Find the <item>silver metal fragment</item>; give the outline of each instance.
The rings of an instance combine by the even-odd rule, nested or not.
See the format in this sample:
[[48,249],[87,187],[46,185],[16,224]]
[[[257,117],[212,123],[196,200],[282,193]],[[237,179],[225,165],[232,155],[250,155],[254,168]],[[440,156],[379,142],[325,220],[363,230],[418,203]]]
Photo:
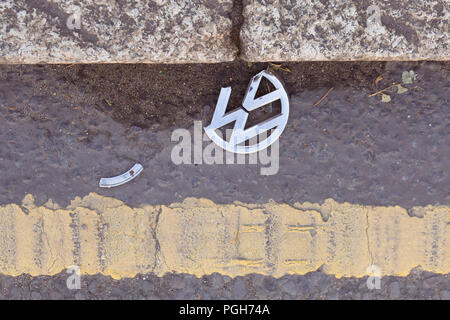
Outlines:
[[101,178],[99,183],[99,187],[105,188],[109,188],[119,186],[128,182],[132,180],[138,176],[142,171],[144,166],[140,165],[142,164],[136,163],[131,169],[124,173],[118,176],[107,178]]

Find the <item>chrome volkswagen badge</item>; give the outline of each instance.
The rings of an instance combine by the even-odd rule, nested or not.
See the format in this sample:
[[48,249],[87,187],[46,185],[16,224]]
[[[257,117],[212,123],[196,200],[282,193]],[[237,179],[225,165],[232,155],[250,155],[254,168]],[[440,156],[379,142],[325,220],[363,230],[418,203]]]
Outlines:
[[[275,75],[268,71],[264,70],[253,77],[250,82],[242,103],[242,108],[225,113],[226,109],[231,93],[231,87],[221,88],[220,94],[218,99],[212,120],[209,126],[205,127],[205,131],[209,138],[222,148],[230,152],[244,154],[248,154],[260,151],[268,147],[278,139],[285,128],[289,114],[289,103],[288,96],[281,82]],[[277,100],[281,100],[281,113],[247,129],[244,129],[250,112]],[[263,76],[274,85],[275,90],[269,93],[255,99],[255,96],[261,81]],[[216,130],[225,126],[235,120],[233,131],[228,141],[226,141],[217,134]],[[245,142],[254,137],[255,137],[272,129],[274,129],[272,133],[263,140],[253,145],[246,146]]]

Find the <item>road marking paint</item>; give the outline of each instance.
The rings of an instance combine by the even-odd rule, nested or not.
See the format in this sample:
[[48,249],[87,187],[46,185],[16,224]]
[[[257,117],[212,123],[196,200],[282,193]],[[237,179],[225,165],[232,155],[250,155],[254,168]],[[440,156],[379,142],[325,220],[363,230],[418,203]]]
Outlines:
[[420,266],[424,270],[436,273],[450,273],[450,228],[447,228],[450,215],[450,206],[428,206],[411,208],[421,216],[409,216],[404,208],[397,206],[388,207],[341,203],[328,199],[323,204],[299,203],[292,205],[271,202],[263,204],[248,204],[237,202],[230,204],[217,204],[207,199],[186,198],[183,202],[169,205],[144,205],[134,208],[118,200],[93,193],[83,198],[76,197],[65,209],[50,201],[42,206],[35,206],[33,196],[27,195],[22,204],[7,204],[0,207],[0,273],[15,276],[25,273],[35,276],[56,274],[73,265],[79,265],[82,274],[105,274],[117,279],[152,272],[160,276],[170,272],[185,273],[201,276],[216,272],[233,277],[253,273],[280,277],[286,274],[303,274],[322,268],[326,273],[341,277],[345,276],[364,277],[369,265],[378,265],[383,275],[407,276],[414,267]]

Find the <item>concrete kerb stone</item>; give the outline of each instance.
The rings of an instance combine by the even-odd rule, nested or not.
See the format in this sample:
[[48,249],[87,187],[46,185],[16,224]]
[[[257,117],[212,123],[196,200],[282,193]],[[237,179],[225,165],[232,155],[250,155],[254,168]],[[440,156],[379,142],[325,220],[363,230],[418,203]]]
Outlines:
[[[234,4],[232,0],[150,0],[135,2],[128,0],[118,2],[86,0],[49,1],[33,0],[5,0],[0,3],[0,63],[212,63],[236,60],[239,45],[232,37],[233,27],[231,19]],[[250,61],[315,61],[370,60],[450,60],[449,0],[415,1],[406,2],[399,0],[373,2],[369,0],[312,0],[290,1],[244,0],[242,13],[244,20],[241,30],[241,58]]]
[[241,51],[243,59],[254,62],[271,61],[384,60],[449,60],[450,56],[449,10],[450,4],[449,0],[415,1],[403,1],[399,0],[381,1],[359,0],[311,0],[293,1],[245,0],[243,13],[244,21],[241,31],[241,40],[243,47]]
[[233,6],[233,0],[151,0],[140,1],[76,0],[54,1],[32,0],[5,0],[0,3],[0,63],[190,63],[209,63],[235,60],[237,49],[230,37],[232,25],[230,17]]

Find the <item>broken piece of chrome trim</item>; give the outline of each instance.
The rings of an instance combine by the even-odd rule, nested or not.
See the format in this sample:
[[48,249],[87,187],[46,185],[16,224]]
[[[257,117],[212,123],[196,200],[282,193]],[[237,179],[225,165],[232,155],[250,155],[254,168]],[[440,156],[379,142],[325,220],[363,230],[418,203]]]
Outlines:
[[142,164],[136,163],[131,169],[124,173],[118,176],[107,178],[101,178],[99,183],[99,187],[105,188],[109,188],[119,186],[128,182],[132,180],[138,176],[142,171],[144,166],[140,165]]

